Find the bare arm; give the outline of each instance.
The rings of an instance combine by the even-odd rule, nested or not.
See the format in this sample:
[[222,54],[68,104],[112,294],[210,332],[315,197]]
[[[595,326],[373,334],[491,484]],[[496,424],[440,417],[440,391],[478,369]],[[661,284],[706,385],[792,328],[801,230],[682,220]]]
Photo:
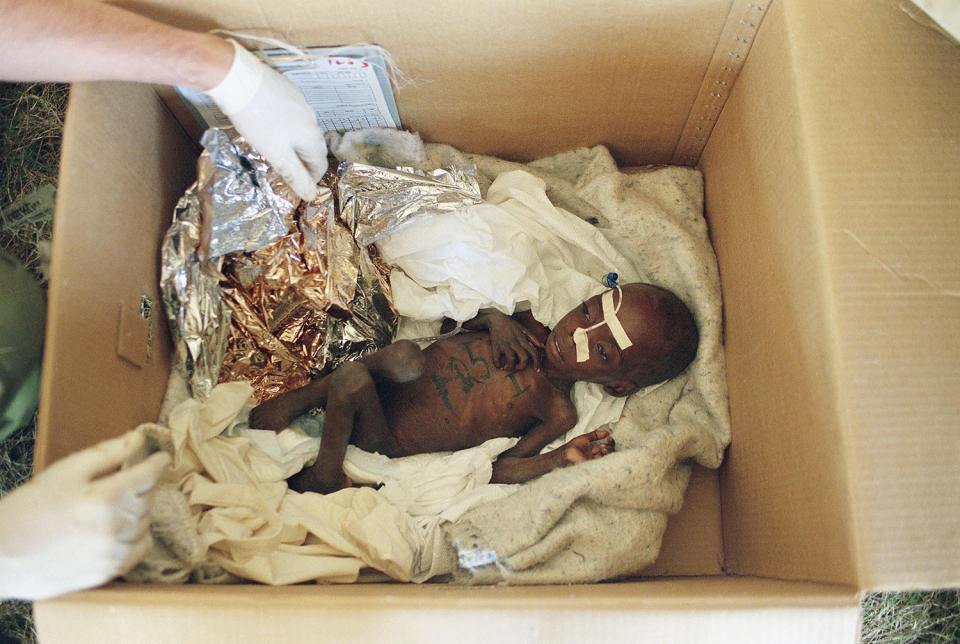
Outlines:
[[283,393],[260,404],[251,411],[249,417],[249,427],[279,431],[288,427],[293,420],[312,409],[326,405],[329,388],[329,375],[310,382],[301,388]]
[[546,473],[564,465],[562,450],[555,450],[542,454],[538,453],[548,444],[571,428],[576,420],[575,414],[569,414],[569,407],[552,405],[549,411],[553,412],[532,428],[510,449],[506,451],[494,462],[491,483],[521,483]]
[[597,430],[576,437],[562,446],[547,453],[524,457],[512,457],[504,455],[494,462],[491,483],[522,483],[558,468],[602,457],[614,449],[613,440],[605,430]]
[[498,484],[507,484],[522,483],[545,474],[566,464],[563,459],[562,451],[558,449],[546,453],[528,457],[510,457],[501,455],[493,464],[491,483]]
[[205,92],[230,119],[237,131],[268,160],[296,193],[307,202],[317,197],[316,184],[328,168],[326,142],[313,110],[295,85],[239,45],[212,35],[175,28],[101,2],[90,0],[0,0],[0,42],[5,47],[0,57],[0,79],[72,82],[113,80],[188,86]]
[[178,29],[112,6],[88,0],[0,0],[0,41],[5,45],[0,61],[0,78],[12,81],[28,80],[67,82],[117,80],[188,86],[205,91],[218,84],[230,68],[235,53],[230,43],[216,36]]

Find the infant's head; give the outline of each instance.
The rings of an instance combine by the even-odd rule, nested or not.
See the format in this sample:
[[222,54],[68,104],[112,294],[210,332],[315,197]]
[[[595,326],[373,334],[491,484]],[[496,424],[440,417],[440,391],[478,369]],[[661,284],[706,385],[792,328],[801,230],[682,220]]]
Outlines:
[[546,343],[546,369],[576,380],[585,380],[602,384],[608,394],[620,396],[627,395],[643,387],[674,377],[684,370],[695,357],[698,344],[698,332],[691,312],[677,296],[668,290],[650,284],[632,283],[590,298],[565,315],[551,332]]

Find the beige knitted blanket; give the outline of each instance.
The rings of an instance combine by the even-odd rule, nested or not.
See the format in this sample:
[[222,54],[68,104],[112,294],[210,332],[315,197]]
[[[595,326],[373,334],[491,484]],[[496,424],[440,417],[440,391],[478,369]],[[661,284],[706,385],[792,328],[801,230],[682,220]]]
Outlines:
[[718,468],[731,435],[722,340],[721,292],[718,269],[703,213],[703,180],[699,170],[682,167],[650,167],[622,173],[605,147],[584,148],[521,165],[486,156],[464,154],[447,145],[420,145],[418,137],[390,131],[360,131],[333,142],[332,151],[342,158],[378,165],[418,165],[426,169],[461,163],[477,164],[483,195],[493,178],[508,170],[523,169],[546,181],[549,199],[557,206],[599,226],[616,249],[631,260],[648,281],[672,290],[688,304],[696,317],[702,338],[695,362],[680,377],[630,396],[619,420],[608,426],[618,445],[616,452],[596,461],[558,470],[525,484],[508,497],[478,506],[444,528],[447,543],[457,553],[459,564],[452,577],[459,582],[526,584],[590,582],[637,574],[656,559],[668,516],[680,510],[692,460],[707,468]]

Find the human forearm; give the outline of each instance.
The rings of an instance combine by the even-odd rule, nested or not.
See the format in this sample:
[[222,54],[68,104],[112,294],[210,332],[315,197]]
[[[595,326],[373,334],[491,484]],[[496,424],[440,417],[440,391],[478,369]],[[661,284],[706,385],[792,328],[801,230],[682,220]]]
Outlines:
[[528,457],[516,457],[502,456],[493,463],[491,483],[506,484],[522,483],[543,475],[553,470],[568,464],[564,458],[561,449],[556,449],[549,452]]
[[555,469],[603,457],[613,451],[615,447],[613,439],[607,430],[595,430],[591,432],[575,437],[562,446],[549,452],[532,456],[510,456],[511,452],[522,447],[520,443],[506,452],[494,462],[491,483],[521,483],[544,474]]
[[312,201],[317,195],[316,184],[328,168],[326,143],[314,111],[297,86],[235,42],[166,25],[104,3],[91,0],[0,0],[0,41],[5,47],[0,59],[0,80],[23,80],[73,82],[111,80],[185,86],[204,91],[230,119],[238,133],[265,158],[303,200]]
[[119,80],[188,86],[203,90],[211,88],[223,79],[231,65],[234,54],[232,46],[220,37],[175,28],[109,5],[87,0],[46,0],[42,2],[18,0],[0,0],[0,42],[4,42],[4,54],[0,61],[0,78],[13,81],[24,80],[71,82],[103,80]]

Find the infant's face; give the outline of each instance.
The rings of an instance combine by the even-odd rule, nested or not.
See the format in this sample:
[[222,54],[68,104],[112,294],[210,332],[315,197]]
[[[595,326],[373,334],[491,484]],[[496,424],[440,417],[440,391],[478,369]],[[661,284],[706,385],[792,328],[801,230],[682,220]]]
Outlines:
[[[567,313],[550,332],[545,343],[545,368],[575,380],[582,380],[604,384],[622,377],[625,359],[632,359],[633,355],[625,355],[625,350],[620,348],[609,325],[604,324],[588,331],[586,336],[587,360],[578,363],[574,332],[580,328],[586,329],[604,320],[601,298],[602,294],[590,298]],[[616,315],[635,347],[643,333],[647,298],[635,292],[622,290],[624,300]],[[615,293],[615,305],[619,300],[619,295]]]

